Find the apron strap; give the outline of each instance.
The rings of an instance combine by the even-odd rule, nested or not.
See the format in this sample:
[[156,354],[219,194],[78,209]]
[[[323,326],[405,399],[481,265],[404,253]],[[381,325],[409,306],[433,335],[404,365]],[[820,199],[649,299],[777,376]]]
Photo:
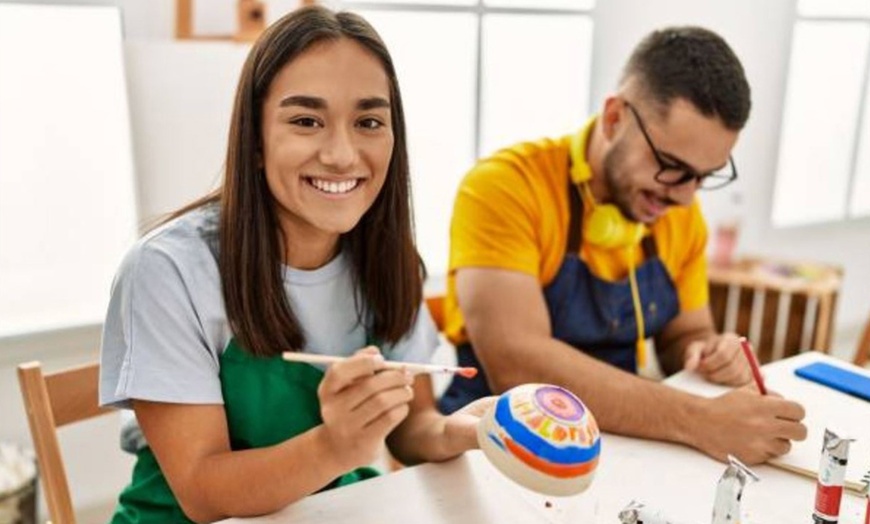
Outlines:
[[583,205],[580,193],[580,187],[572,182],[570,175],[568,178],[568,189],[570,204],[570,209],[569,228],[566,249],[566,254],[572,254],[576,255],[579,251],[582,231]]
[[646,260],[648,260],[657,256],[658,256],[657,245],[653,236],[650,234],[643,237],[641,241],[641,246]]

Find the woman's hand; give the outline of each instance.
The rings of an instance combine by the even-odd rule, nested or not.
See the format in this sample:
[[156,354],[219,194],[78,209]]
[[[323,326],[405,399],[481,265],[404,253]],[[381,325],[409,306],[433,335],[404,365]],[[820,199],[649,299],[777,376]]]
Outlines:
[[409,412],[409,403],[413,397],[413,376],[403,371],[385,369],[384,360],[377,348],[370,346],[356,352],[351,358],[329,367],[318,389],[325,442],[333,457],[348,471],[373,462],[377,457],[386,436],[404,420]]

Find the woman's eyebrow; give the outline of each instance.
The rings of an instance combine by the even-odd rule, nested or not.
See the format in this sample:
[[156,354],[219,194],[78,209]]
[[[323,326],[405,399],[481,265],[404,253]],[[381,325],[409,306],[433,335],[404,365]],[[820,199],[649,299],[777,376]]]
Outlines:
[[364,98],[357,102],[357,109],[365,111],[366,110],[376,109],[381,108],[385,108],[389,109],[391,106],[390,101],[384,98],[375,96],[375,97]]
[[[321,110],[328,107],[327,101],[320,97],[305,95],[291,95],[282,99],[279,104],[279,107],[299,106],[310,109]],[[389,109],[391,106],[389,100],[376,96],[360,99],[356,104],[357,110],[368,110],[380,108],[385,108]]]
[[292,95],[284,98],[279,102],[279,107],[299,106],[311,109],[325,109],[327,106],[326,100],[323,98],[305,95]]

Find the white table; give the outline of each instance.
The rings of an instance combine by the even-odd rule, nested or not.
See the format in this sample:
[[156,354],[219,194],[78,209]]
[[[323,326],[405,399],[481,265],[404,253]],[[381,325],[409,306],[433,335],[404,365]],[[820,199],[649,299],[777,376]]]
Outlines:
[[[258,518],[224,520],[222,524],[363,523],[398,523],[431,524],[528,523],[532,522],[585,524],[618,523],[618,514],[633,498],[655,507],[680,524],[709,524],[717,482],[726,466],[684,446],[605,434],[602,439],[602,453],[596,477],[588,491],[580,495],[565,498],[542,496],[512,483],[491,466],[481,452],[474,451],[447,463],[416,466],[360,483],[308,497],[272,515]],[[752,467],[762,481],[747,485],[743,493],[744,524],[796,524],[810,522],[815,494],[814,480],[767,465]],[[853,494],[845,494],[839,524],[863,524],[864,500]],[[697,387],[691,376],[679,375],[667,381],[681,387]],[[798,359],[821,359],[829,357],[813,354]],[[870,422],[870,406],[868,402],[867,413]]]

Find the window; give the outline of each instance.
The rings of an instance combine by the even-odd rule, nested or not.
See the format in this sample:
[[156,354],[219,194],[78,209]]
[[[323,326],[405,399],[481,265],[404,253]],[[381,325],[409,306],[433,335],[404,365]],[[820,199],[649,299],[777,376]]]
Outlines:
[[870,49],[870,4],[862,0],[843,0],[836,2],[820,0],[800,0],[793,36],[773,206],[773,224],[779,226],[790,226],[870,216],[870,109],[868,105],[868,53]]
[[377,28],[393,55],[405,105],[414,196],[417,243],[431,276],[446,275],[449,244],[449,226],[455,190],[475,159],[519,141],[566,134],[576,130],[586,120],[589,105],[592,46],[592,0],[431,0],[426,2],[383,0],[376,2],[333,2],[337,7],[359,12]]
[[0,103],[0,320],[0,337],[101,322],[106,310],[112,277],[126,249],[136,237],[136,217],[131,140],[122,55],[121,18],[117,8],[102,6],[63,6],[0,4]]

